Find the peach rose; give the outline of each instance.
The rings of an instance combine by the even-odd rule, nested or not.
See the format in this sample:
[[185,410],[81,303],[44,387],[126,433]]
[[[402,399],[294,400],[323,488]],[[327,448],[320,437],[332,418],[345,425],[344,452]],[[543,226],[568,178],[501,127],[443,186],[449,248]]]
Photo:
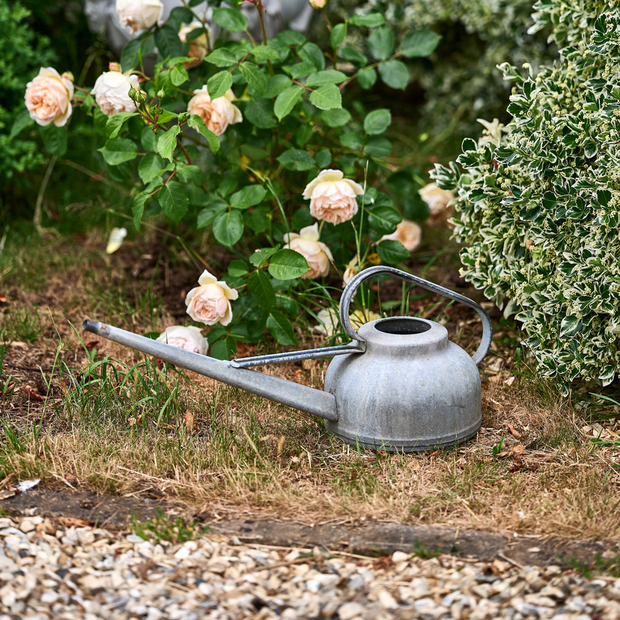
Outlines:
[[[185,69],[190,69],[200,64],[206,55],[207,49],[207,37],[204,32],[190,41],[190,47],[187,56],[194,59],[190,62],[187,62],[183,65]],[[188,34],[199,28],[203,28],[203,25],[199,21],[194,21],[189,24],[183,24],[180,29],[178,34],[181,41],[185,43]]]
[[156,340],[159,342],[165,343],[175,347],[187,350],[202,355],[206,355],[208,350],[208,343],[206,339],[202,334],[200,329],[194,326],[186,326],[174,325],[165,329]]
[[398,241],[410,252],[414,251],[420,244],[422,231],[421,227],[415,222],[407,220],[402,220],[397,226],[396,231],[388,235],[384,235],[381,240],[394,240]]
[[206,269],[198,280],[199,286],[190,290],[186,297],[187,314],[196,321],[209,325],[213,325],[219,322],[224,326],[228,325],[232,319],[232,309],[230,301],[238,298],[238,292],[230,288],[224,281],[219,281]]
[[336,225],[349,220],[357,213],[358,208],[356,196],[364,193],[363,188],[357,183],[349,179],[345,179],[342,171],[329,169],[323,171],[312,181],[306,187],[303,194],[303,199],[310,199],[310,212],[315,218],[329,222]]
[[207,127],[218,137],[224,133],[229,125],[242,122],[243,118],[240,110],[231,102],[236,99],[231,88],[223,96],[217,98],[212,101],[207,91],[207,87],[205,84],[201,89],[194,91],[195,96],[188,102],[188,111],[201,117]]
[[65,125],[72,113],[71,101],[74,91],[71,74],[67,73],[60,74],[54,69],[50,67],[46,68],[41,67],[36,77],[26,85],[25,102],[31,118],[39,125],[46,126],[52,123],[60,128]]
[[150,28],[158,22],[161,17],[164,6],[161,0],[116,0],[116,10],[121,26],[125,27],[129,27],[133,33]]
[[338,312],[335,308],[332,307],[324,309],[318,312],[317,316],[319,323],[312,328],[312,331],[325,336],[328,337],[332,336],[338,329],[339,317]]
[[136,109],[136,104],[129,96],[129,92],[132,87],[136,90],[139,90],[138,81],[138,75],[133,75],[127,76],[119,71],[111,70],[112,71],[102,73],[97,79],[91,93],[95,98],[97,104],[105,115],[110,116],[120,112],[134,112]]
[[327,245],[319,241],[318,223],[301,229],[300,233],[288,233],[283,236],[286,243],[285,248],[294,250],[306,258],[310,268],[302,277],[312,279],[328,275],[330,264],[333,260],[332,254]]
[[420,197],[426,202],[430,210],[429,224],[437,224],[448,219],[452,214],[454,207],[450,204],[454,197],[452,192],[439,188],[435,183],[431,183],[419,190]]

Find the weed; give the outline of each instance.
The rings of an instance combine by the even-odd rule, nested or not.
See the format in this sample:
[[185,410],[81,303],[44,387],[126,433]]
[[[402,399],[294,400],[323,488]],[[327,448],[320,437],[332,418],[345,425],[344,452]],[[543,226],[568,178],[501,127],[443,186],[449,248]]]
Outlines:
[[435,558],[440,556],[442,552],[439,548],[432,549],[432,550],[428,548],[425,542],[416,539],[414,546],[414,550],[411,557],[415,557],[423,559],[430,559]]
[[169,515],[165,514],[161,509],[157,509],[157,515],[150,520],[143,523],[139,522],[135,514],[131,518],[131,524],[130,528],[133,533],[146,541],[150,541],[156,543],[163,541],[167,541],[173,544],[181,544],[190,540],[196,539],[201,537],[208,533],[208,526],[201,526],[199,522],[195,521],[186,522],[183,518],[179,517],[173,518]]

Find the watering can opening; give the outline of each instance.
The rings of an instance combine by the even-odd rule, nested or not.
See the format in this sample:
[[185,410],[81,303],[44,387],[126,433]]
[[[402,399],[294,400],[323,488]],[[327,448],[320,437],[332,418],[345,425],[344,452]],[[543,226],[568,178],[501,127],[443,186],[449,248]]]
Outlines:
[[411,317],[397,317],[395,318],[389,318],[377,321],[374,325],[374,328],[383,333],[398,335],[411,335],[420,334],[430,330],[432,326],[428,323]]

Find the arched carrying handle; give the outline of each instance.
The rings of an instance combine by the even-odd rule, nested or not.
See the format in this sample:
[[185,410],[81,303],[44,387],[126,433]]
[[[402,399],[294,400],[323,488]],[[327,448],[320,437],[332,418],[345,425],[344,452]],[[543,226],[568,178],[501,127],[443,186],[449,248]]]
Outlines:
[[477,350],[472,357],[473,361],[478,364],[484,359],[490,347],[492,338],[492,325],[489,317],[485,310],[477,303],[460,294],[428,281],[398,269],[386,266],[375,266],[364,270],[352,278],[346,287],[341,298],[339,311],[340,321],[347,334],[354,340],[361,342],[365,342],[354,329],[349,318],[349,308],[356,292],[361,283],[371,277],[378,274],[389,274],[466,305],[476,310],[482,321],[483,331],[481,342]]

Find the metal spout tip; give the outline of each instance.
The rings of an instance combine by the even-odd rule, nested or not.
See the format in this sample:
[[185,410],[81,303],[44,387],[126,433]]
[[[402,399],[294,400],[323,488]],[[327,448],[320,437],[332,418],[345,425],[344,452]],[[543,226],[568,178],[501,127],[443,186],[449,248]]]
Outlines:
[[96,334],[98,334],[100,330],[101,326],[101,323],[99,322],[92,321],[88,319],[87,319],[83,322],[82,327],[82,329],[89,332]]

